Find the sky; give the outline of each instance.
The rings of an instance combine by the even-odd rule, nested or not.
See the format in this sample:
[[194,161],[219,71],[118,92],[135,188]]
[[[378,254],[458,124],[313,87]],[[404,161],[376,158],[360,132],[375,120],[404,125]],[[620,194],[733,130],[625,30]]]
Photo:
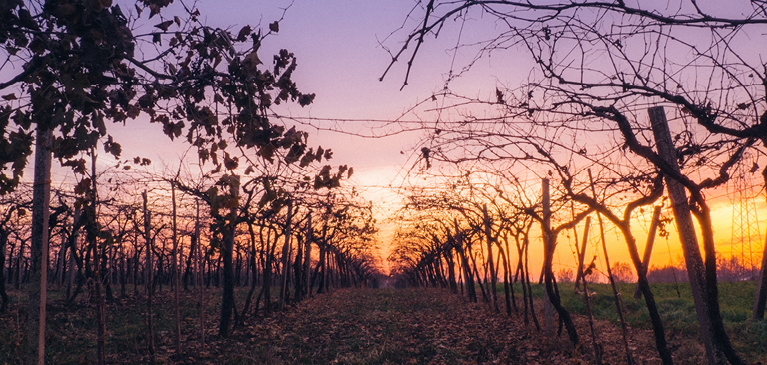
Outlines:
[[[280,32],[265,41],[261,51],[262,58],[267,59],[282,47],[296,54],[299,64],[293,79],[302,92],[317,94],[314,103],[307,107],[289,104],[278,109],[279,114],[297,117],[324,118],[338,120],[355,120],[344,122],[330,121],[318,123],[321,128],[340,127],[349,132],[370,135],[370,127],[381,124],[364,120],[392,120],[399,117],[409,108],[430,95],[442,82],[440,73],[430,73],[429,77],[418,77],[418,83],[399,91],[403,79],[401,69],[382,82],[377,81],[391,59],[378,43],[399,27],[413,3],[409,0],[379,2],[375,1],[298,1],[202,1],[197,4],[203,14],[201,20],[207,24],[230,29],[235,33],[246,24],[265,26],[283,16],[283,8],[290,6],[280,24]],[[310,145],[321,145],[334,151],[332,163],[353,165],[358,179],[368,185],[388,184],[408,157],[400,153],[412,148],[416,140],[414,135],[392,138],[353,138],[348,135],[324,132],[306,126]],[[147,151],[149,147],[156,147],[164,137],[160,134],[156,138],[129,138],[123,145],[125,150]],[[134,132],[149,136],[143,131],[154,126],[139,125]]]
[[[410,29],[416,24],[406,16],[417,2],[410,0],[368,1],[333,0],[329,1],[295,0],[286,12],[280,24],[280,33],[266,42],[265,49],[287,48],[297,55],[299,66],[294,79],[303,92],[313,92],[317,94],[314,104],[306,108],[291,106],[287,112],[292,115],[320,118],[361,120],[337,124],[341,129],[366,135],[372,134],[368,128],[380,124],[361,121],[424,118],[434,118],[426,109],[437,106],[439,102],[427,103],[415,113],[406,113],[411,108],[442,90],[451,68],[467,64],[475,54],[452,50],[458,37],[465,44],[483,38],[489,32],[497,32],[496,25],[479,17],[471,17],[463,28],[457,25],[443,29],[439,39],[428,39],[415,63],[406,87],[402,88],[406,67],[402,62],[395,65],[382,83],[379,79],[391,60],[384,46],[394,50],[406,36],[402,31],[391,34],[401,28]],[[306,129],[310,132],[310,143],[332,148],[334,152],[333,163],[348,164],[355,169],[354,183],[362,187],[363,196],[379,205],[378,217],[381,221],[394,209],[399,198],[389,186],[397,187],[415,162],[413,149],[421,135],[412,133],[383,138],[363,138]],[[450,82],[450,88],[471,96],[492,99],[496,87],[522,81],[531,73],[532,65],[518,58],[511,59],[493,55],[477,62],[467,74]],[[238,1],[216,2],[204,0],[198,4],[208,24],[229,24],[235,31],[247,23],[266,24],[282,16],[282,8],[292,3],[287,1]],[[732,209],[727,199],[717,199],[712,206],[720,252],[729,253],[731,235]],[[659,239],[651,262],[661,265],[679,262],[681,252],[674,228],[667,240]],[[562,234],[555,262],[564,267],[573,267],[573,235]],[[608,229],[607,238],[610,242],[611,261],[629,262],[628,252],[614,229]],[[634,224],[640,250],[644,249],[649,222],[649,212]],[[766,209],[762,198],[754,202],[764,218]],[[385,227],[382,239],[388,240],[391,225]],[[592,229],[592,246],[597,233]],[[533,258],[531,265],[536,266],[539,259]],[[578,229],[581,236],[584,228],[582,223]],[[323,127],[335,125],[328,121]],[[389,255],[384,249],[382,257]]]
[[[371,1],[330,0],[326,1],[297,0],[293,1],[218,1],[202,0],[197,3],[203,23],[236,32],[247,24],[264,28],[270,23],[281,18],[279,32],[267,38],[259,52],[262,59],[268,59],[282,47],[296,54],[298,67],[292,78],[303,93],[316,93],[315,102],[304,108],[291,103],[278,107],[277,112],[286,116],[327,120],[313,123],[321,128],[302,127],[309,135],[309,145],[333,149],[334,155],[330,163],[354,167],[354,174],[350,182],[356,185],[364,198],[375,202],[377,219],[381,223],[382,241],[388,241],[394,226],[385,219],[398,207],[399,197],[395,191],[415,162],[413,151],[420,137],[420,132],[402,133],[387,137],[372,137],[385,134],[384,121],[434,117],[424,110],[438,105],[432,102],[411,110],[443,89],[451,64],[466,62],[469,55],[448,51],[454,45],[439,39],[426,44],[409,77],[407,86],[403,88],[406,68],[404,63],[397,63],[383,81],[379,80],[392,59],[386,48],[396,49],[404,38],[405,32],[392,33],[403,27],[413,27],[414,21],[406,17],[416,4],[414,0]],[[186,147],[178,143],[168,143],[159,126],[146,123],[131,123],[111,130],[122,145],[124,158],[139,155],[152,159],[156,166],[175,166]],[[498,82],[489,72],[472,72],[473,77],[460,79],[451,83],[471,88],[473,94],[484,92],[490,97]],[[477,70],[484,71],[492,68],[491,62],[475,66]],[[385,260],[389,253],[385,246],[380,255]],[[331,132],[323,129],[341,129],[348,133]],[[160,23],[155,17],[148,24]],[[177,1],[170,8],[181,5]]]
[[[277,113],[294,117],[308,117],[328,120],[314,124],[324,129],[341,129],[353,134],[370,136],[380,133],[381,121],[399,119],[411,108],[441,89],[444,83],[443,75],[449,68],[450,55],[444,52],[424,57],[411,75],[410,85],[400,90],[404,79],[404,68],[401,63],[382,81],[378,81],[392,58],[381,45],[383,41],[390,47],[398,47],[401,34],[387,40],[390,34],[402,26],[415,3],[411,0],[377,1],[354,1],[342,0],[320,1],[297,0],[293,1],[217,1],[203,0],[195,4],[203,14],[200,19],[203,23],[237,32],[245,25],[265,27],[270,23],[281,18],[279,32],[266,39],[259,53],[266,60],[283,47],[297,55],[298,67],[292,78],[303,93],[316,93],[315,101],[305,108],[291,103],[278,107]],[[356,185],[364,198],[375,202],[378,221],[384,224],[382,237],[385,241],[393,228],[384,222],[389,213],[393,211],[398,197],[389,186],[398,186],[411,161],[411,153],[418,140],[418,133],[409,133],[383,138],[368,138],[320,130],[304,125],[303,130],[309,133],[309,145],[332,149],[334,153],[330,164],[349,165],[355,169],[350,182]],[[123,158],[138,155],[152,159],[155,166],[174,166],[187,147],[179,143],[168,143],[159,126],[146,123],[130,123],[126,126],[111,129],[123,147]],[[385,248],[380,254],[384,260],[389,253]],[[155,17],[149,24],[160,23]],[[447,48],[442,43],[433,46]],[[180,5],[177,0],[171,7]]]
[[[346,164],[354,168],[355,174],[351,181],[359,187],[364,197],[378,205],[377,218],[382,222],[395,208],[399,198],[394,189],[402,184],[403,179],[415,163],[415,148],[421,136],[418,132],[403,133],[388,137],[366,138],[352,134],[370,136],[381,132],[382,121],[400,119],[435,118],[427,109],[439,106],[439,100],[431,102],[431,96],[442,90],[452,66],[467,64],[475,54],[452,50],[458,37],[465,44],[496,30],[497,25],[477,17],[467,20],[464,29],[458,24],[445,29],[438,39],[431,39],[425,43],[409,77],[408,85],[403,88],[406,67],[403,62],[397,63],[383,81],[378,81],[391,61],[387,48],[396,50],[406,35],[405,31],[414,27],[416,20],[407,17],[417,2],[413,0],[360,1],[344,0],[298,0],[290,1],[202,0],[194,4],[201,10],[203,23],[236,32],[246,24],[263,28],[282,17],[279,33],[268,37],[261,50],[262,59],[270,59],[270,55],[283,47],[296,55],[299,64],[294,79],[302,93],[316,93],[316,99],[310,106],[286,105],[277,110],[280,114],[301,118],[308,117],[327,121],[318,123],[324,129],[342,129],[350,134],[317,130],[305,125],[304,130],[309,132],[309,145],[332,149],[335,155],[330,162],[336,165]],[[493,56],[480,59],[467,74],[450,82],[450,89],[480,98],[493,98],[496,87],[521,81],[529,75],[532,66],[521,60]],[[173,166],[186,148],[182,143],[168,143],[159,126],[146,123],[131,123],[125,127],[110,130],[122,145],[124,157],[139,155],[150,158],[158,165]],[[678,244],[664,244],[657,251],[652,261],[662,264],[676,260],[681,253]],[[567,246],[572,243],[564,236],[555,260],[565,267],[573,263]],[[727,203],[714,205],[714,214],[717,221],[729,222],[733,214]],[[623,244],[615,244],[611,261],[629,261]],[[729,242],[729,227],[718,226],[717,233],[720,242]],[[391,224],[384,224],[382,239],[387,240],[392,228]],[[637,231],[646,231],[647,223],[640,220],[637,225]],[[132,2],[115,1],[127,8],[132,8]],[[644,245],[643,233],[638,232],[641,250]],[[608,239],[615,241],[615,232],[610,230]],[[765,212],[764,203],[759,199],[759,210]],[[389,254],[385,249],[380,255],[384,258]],[[152,19],[149,24],[159,23],[158,19]],[[171,7],[181,6],[177,0]],[[675,241],[674,232],[668,239]],[[537,265],[535,257],[531,265]]]

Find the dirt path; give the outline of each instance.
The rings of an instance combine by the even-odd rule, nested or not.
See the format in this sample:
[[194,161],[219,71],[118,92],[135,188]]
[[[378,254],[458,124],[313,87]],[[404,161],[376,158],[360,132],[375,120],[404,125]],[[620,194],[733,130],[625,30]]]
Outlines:
[[[328,295],[317,296],[288,311],[267,319],[258,319],[244,328],[237,337],[240,346],[228,353],[227,358],[238,358],[244,363],[326,364],[331,363],[358,364],[456,364],[479,363],[544,364],[567,364],[594,363],[586,328],[579,329],[583,343],[579,349],[573,349],[563,334],[559,340],[545,341],[532,324],[526,329],[521,319],[492,314],[484,304],[465,303],[458,297],[436,289],[395,289],[358,290],[340,290]],[[613,364],[625,362],[615,337],[620,334],[609,323],[599,328],[605,337],[614,337],[605,344],[605,363]],[[656,363],[652,356],[638,358],[638,363]]]

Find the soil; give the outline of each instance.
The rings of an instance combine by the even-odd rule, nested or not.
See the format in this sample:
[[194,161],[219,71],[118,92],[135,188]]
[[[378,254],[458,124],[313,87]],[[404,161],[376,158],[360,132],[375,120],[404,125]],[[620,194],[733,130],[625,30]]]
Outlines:
[[[235,336],[240,345],[222,352],[217,356],[247,363],[280,364],[326,364],[330,363],[359,364],[593,364],[596,362],[587,318],[574,316],[581,343],[575,347],[564,332],[549,339],[531,322],[526,326],[521,312],[510,317],[503,313],[494,313],[487,304],[469,302],[444,290],[427,288],[406,289],[346,289],[315,297],[303,302],[293,309],[265,319],[256,319],[242,327]],[[620,328],[609,322],[597,320],[595,330],[598,336],[604,364],[626,364],[627,360]],[[651,331],[629,329],[629,349],[634,362],[638,364],[660,364]]]

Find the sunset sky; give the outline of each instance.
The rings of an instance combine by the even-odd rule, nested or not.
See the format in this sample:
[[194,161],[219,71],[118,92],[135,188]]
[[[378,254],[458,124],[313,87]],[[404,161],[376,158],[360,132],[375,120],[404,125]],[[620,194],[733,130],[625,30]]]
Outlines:
[[[327,120],[313,123],[324,129],[341,129],[349,133],[367,136],[380,135],[396,129],[384,128],[384,121],[398,120],[414,120],[432,116],[423,110],[438,106],[434,101],[416,109],[416,114],[408,111],[442,89],[452,62],[464,64],[470,55],[447,51],[455,45],[438,40],[425,45],[424,52],[414,66],[407,86],[403,88],[405,66],[398,62],[383,81],[379,81],[391,59],[384,46],[395,50],[405,35],[401,31],[389,37],[403,25],[406,29],[415,23],[406,16],[415,5],[412,0],[368,1],[333,0],[329,1],[202,1],[196,4],[202,12],[201,22],[236,32],[246,24],[265,26],[283,17],[283,8],[289,7],[280,23],[280,32],[266,39],[260,53],[265,60],[283,47],[296,54],[299,64],[293,79],[302,92],[317,93],[314,103],[304,108],[290,104],[275,109],[280,114],[299,118],[306,117]],[[304,127],[309,134],[309,146],[320,145],[335,152],[331,163],[353,166],[355,173],[351,180],[360,188],[364,197],[376,203],[379,221],[383,221],[395,207],[399,198],[394,189],[402,185],[404,177],[414,164],[413,150],[420,133],[401,133],[390,137],[368,138]],[[161,126],[138,122],[110,132],[120,135],[124,157],[139,155],[151,158],[156,166],[175,166],[186,147],[180,143],[169,143],[161,131]],[[486,71],[493,68],[492,62],[485,62],[465,77],[454,81],[450,86],[463,85],[474,94],[492,96],[498,83],[497,76]],[[496,67],[503,70],[502,74],[509,75],[510,67]],[[386,237],[391,231],[391,224],[383,228]],[[510,71],[529,72],[512,67]],[[155,19],[148,21],[150,25],[160,21]]]
[[[383,81],[378,81],[392,59],[386,49],[396,50],[417,20],[407,16],[416,3],[412,0],[370,1],[335,0],[321,1],[302,0],[288,1],[221,1],[203,0],[198,3],[204,23],[236,31],[246,24],[263,27],[283,17],[283,8],[289,7],[280,23],[280,31],[266,40],[260,53],[267,59],[282,47],[296,54],[299,66],[293,78],[301,91],[318,94],[313,104],[304,108],[294,105],[281,106],[275,112],[303,120],[328,129],[341,129],[350,134],[316,130],[306,125],[310,146],[321,145],[334,151],[333,164],[348,164],[356,170],[352,182],[361,188],[364,197],[378,204],[378,218],[382,221],[394,210],[399,199],[395,189],[403,184],[403,180],[416,162],[415,146],[420,136],[419,132],[400,133],[389,137],[369,138],[354,135],[374,136],[397,130],[384,128],[384,122],[397,119],[406,121],[429,120],[436,117],[429,109],[440,106],[441,99],[430,101],[431,97],[442,90],[451,68],[459,68],[469,63],[476,54],[452,50],[458,39],[468,44],[486,32],[492,32],[497,25],[477,17],[468,20],[465,29],[458,24],[444,30],[440,37],[425,43],[410,75],[408,85],[401,89],[406,69],[404,62],[397,63]],[[530,75],[532,66],[519,59],[512,59],[503,54],[478,60],[469,72],[450,82],[451,90],[482,99],[492,99],[498,85],[514,85]],[[122,144],[124,157],[142,156],[151,158],[159,168],[176,165],[186,146],[180,143],[170,143],[161,132],[161,126],[138,122],[111,130]],[[722,196],[712,203],[720,253],[729,254],[732,211],[724,192],[719,192]],[[681,252],[673,228],[668,243],[659,239],[652,262],[662,266],[680,258]],[[613,262],[629,260],[624,244],[616,244],[616,232],[610,228],[608,238]],[[572,243],[562,234],[555,262],[565,267],[572,266],[572,256],[567,246]],[[635,228],[642,250],[649,217],[636,221]],[[761,217],[766,217],[764,199],[756,199]],[[387,240],[392,224],[385,224],[382,239]],[[145,15],[141,20],[152,26],[158,19],[147,21]],[[539,266],[539,258],[533,257],[532,266]],[[178,0],[172,7],[181,6]]]

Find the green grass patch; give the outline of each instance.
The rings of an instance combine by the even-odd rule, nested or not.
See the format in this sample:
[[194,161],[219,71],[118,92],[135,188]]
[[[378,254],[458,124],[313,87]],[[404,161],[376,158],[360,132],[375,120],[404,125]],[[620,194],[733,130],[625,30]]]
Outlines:
[[[720,282],[718,286],[719,292],[720,309],[726,329],[738,351],[750,362],[766,361],[767,358],[767,321],[753,322],[750,318],[757,284],[751,280],[740,282]],[[656,283],[651,285],[652,292],[668,336],[676,338],[681,337],[699,341],[699,331],[695,308],[689,283]],[[624,308],[624,315],[628,324],[633,327],[650,329],[651,325],[644,298],[634,299],[633,295],[636,283],[621,283],[617,284]],[[609,284],[589,284],[589,291],[596,293],[591,300],[592,312],[595,318],[608,320],[619,326],[619,318],[616,310],[613,292]],[[586,315],[586,308],[582,294],[576,294],[573,283],[559,283],[559,290],[563,306],[570,311],[582,315]],[[534,297],[543,298],[543,285],[532,285]],[[502,292],[504,286],[500,285],[498,290]]]

